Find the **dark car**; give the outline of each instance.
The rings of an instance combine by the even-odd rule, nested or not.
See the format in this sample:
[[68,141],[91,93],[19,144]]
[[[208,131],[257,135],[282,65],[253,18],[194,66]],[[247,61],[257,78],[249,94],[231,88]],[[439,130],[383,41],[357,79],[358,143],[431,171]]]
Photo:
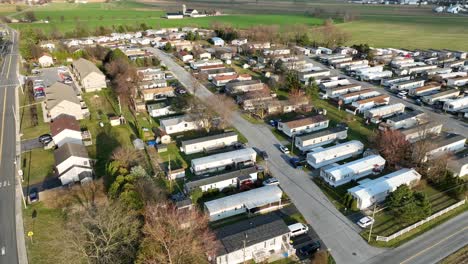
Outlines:
[[267,160],[269,159],[268,153],[265,151],[260,151],[260,157],[261,155],[262,159]]
[[44,134],[40,136],[39,135],[38,141],[44,144],[46,144],[43,142],[45,142],[49,141],[48,142],[52,141],[52,136],[49,134]]
[[289,161],[294,168],[295,168],[306,165],[306,161],[305,159],[301,159],[294,157],[292,157]]
[[320,241],[316,241],[312,243],[304,246],[298,249],[300,255],[305,256],[311,255],[318,251],[319,251],[321,246]]
[[35,188],[34,188],[29,191],[29,202],[31,203],[35,203],[33,202],[39,201],[39,197],[38,190]]

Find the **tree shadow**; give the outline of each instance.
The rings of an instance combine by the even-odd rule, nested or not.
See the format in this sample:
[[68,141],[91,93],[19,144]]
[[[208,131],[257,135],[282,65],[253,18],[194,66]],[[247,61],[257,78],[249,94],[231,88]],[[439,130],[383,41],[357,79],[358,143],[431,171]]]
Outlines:
[[106,168],[110,160],[113,151],[122,145],[112,136],[111,137],[110,128],[108,127],[99,133],[96,138],[96,162],[94,167],[96,178],[100,178],[103,177],[106,188],[110,186],[114,180],[114,175],[108,175]]

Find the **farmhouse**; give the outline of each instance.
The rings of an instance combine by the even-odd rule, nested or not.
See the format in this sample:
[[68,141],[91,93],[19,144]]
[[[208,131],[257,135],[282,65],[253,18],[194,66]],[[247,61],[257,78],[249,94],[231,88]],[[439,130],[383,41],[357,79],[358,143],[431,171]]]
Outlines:
[[361,113],[376,106],[385,105],[389,104],[390,97],[387,95],[381,95],[373,97],[372,97],[352,102],[352,107],[354,107],[357,112]]
[[233,132],[229,132],[205,137],[188,140],[182,141],[181,144],[180,150],[187,155],[201,152],[210,151],[210,150],[222,148],[233,145],[238,142],[238,137],[237,133]]
[[460,91],[456,89],[451,89],[438,93],[422,97],[422,101],[430,105],[432,105],[437,102],[440,101],[444,100],[451,99],[458,97],[460,93]]
[[318,131],[307,134],[300,135],[295,137],[295,146],[303,152],[324,145],[330,144],[339,140],[347,139],[347,133],[348,127],[341,125],[339,126]]
[[201,158],[193,159],[191,162],[191,170],[194,174],[198,175],[206,173],[219,171],[237,168],[241,168],[247,166],[255,164],[257,155],[256,151],[251,148],[247,148],[245,149],[241,149],[203,157]]
[[404,168],[373,180],[364,180],[360,182],[358,186],[348,189],[348,193],[350,193],[357,201],[357,207],[361,210],[367,209],[375,203],[379,203],[384,201],[389,194],[394,191],[400,186],[404,184],[409,186],[413,186],[421,179],[421,175],[413,169]]
[[386,162],[380,155],[370,155],[359,159],[342,165],[328,166],[321,170],[320,175],[327,183],[334,187],[340,186],[353,180],[357,180],[361,178],[369,175],[378,173],[382,171]]
[[380,95],[380,92],[377,91],[372,89],[366,89],[341,95],[340,94],[339,98],[344,104],[348,104],[353,102],[356,101],[365,99],[373,97]]
[[465,147],[466,138],[460,135],[456,134],[446,134],[431,140],[432,146],[431,144],[430,149],[426,154],[424,161],[436,158],[447,153],[454,153],[464,149]]
[[49,67],[53,65],[54,63],[53,58],[50,54],[46,53],[44,53],[40,58],[39,56],[38,62],[41,67]]
[[85,92],[89,92],[98,91],[107,86],[105,76],[96,66],[95,64],[90,61],[80,58],[72,63],[71,67],[72,71]]
[[285,256],[291,255],[294,250],[290,245],[290,232],[288,227],[280,217],[274,214],[269,214],[252,218],[223,227],[215,231],[217,239],[220,241],[220,247],[217,252],[216,260],[216,264],[236,264],[248,262],[262,263],[267,262],[269,257],[282,258]]
[[57,174],[63,185],[65,185],[76,182],[84,182],[92,179],[93,175],[93,171],[91,165],[92,161],[89,157],[85,146],[80,144],[66,143],[54,151],[55,163]]
[[56,146],[60,147],[67,143],[79,144],[83,144],[82,139],[82,134],[79,123],[74,116],[72,116],[65,114],[61,114],[51,121],[50,124],[51,135]]
[[258,188],[252,190],[239,193],[211,201],[205,202],[204,207],[209,217],[210,221],[215,221],[236,215],[246,213],[251,214],[265,212],[275,210],[281,206],[282,190],[277,186],[266,186]]
[[389,117],[398,114],[403,113],[405,109],[405,105],[401,103],[396,103],[398,104],[392,104],[370,109],[364,112],[364,117],[366,118],[370,118],[379,119]]
[[441,86],[442,85],[436,82],[431,82],[421,87],[416,88],[409,91],[409,95],[412,96],[423,96],[435,93],[441,90]]
[[315,131],[322,129],[327,128],[330,121],[322,115],[317,115],[312,117],[308,117],[291,121],[285,122],[278,122],[278,129],[288,136],[292,137],[297,134],[309,133]]
[[361,154],[364,150],[364,146],[361,142],[356,140],[350,141],[326,148],[320,148],[314,151],[307,154],[307,163],[314,168],[320,168],[327,165]]
[[235,94],[249,92],[263,90],[265,86],[260,80],[248,80],[244,81],[234,81],[226,84],[225,89],[228,94]]
[[464,97],[446,101],[445,102],[443,106],[443,109],[449,112],[455,112],[468,108],[468,96],[466,96]]
[[231,187],[240,188],[244,183],[253,184],[257,179],[258,170],[256,166],[249,167],[233,171],[226,172],[221,174],[205,177],[197,178],[185,183],[185,191],[190,194],[194,189],[200,188],[204,192],[214,189],[221,191],[225,188]]
[[391,89],[399,91],[408,90],[406,91],[417,88],[424,86],[425,82],[426,81],[422,80],[421,80],[416,79],[412,80],[401,82],[396,83],[391,86]]
[[78,120],[83,119],[83,112],[80,100],[72,87],[58,82],[49,87],[45,89],[46,93],[46,102],[45,104],[47,112],[47,116],[52,119],[54,119],[60,115],[65,113],[76,118]]
[[174,117],[163,119],[160,120],[160,128],[168,134],[170,135],[173,134],[180,133],[193,130],[197,130],[201,128],[202,126],[200,121],[193,120],[188,116],[184,115],[182,116]]
[[414,110],[414,111],[407,112],[388,118],[384,126],[392,130],[400,129],[404,129],[416,126],[422,122],[422,118],[425,116],[424,112],[418,110]]

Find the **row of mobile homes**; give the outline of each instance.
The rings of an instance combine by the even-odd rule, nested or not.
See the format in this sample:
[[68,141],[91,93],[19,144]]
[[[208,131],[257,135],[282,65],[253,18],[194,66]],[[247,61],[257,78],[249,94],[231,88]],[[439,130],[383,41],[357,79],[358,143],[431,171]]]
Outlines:
[[347,135],[348,127],[340,125],[342,126],[332,127],[334,128],[328,128],[323,130],[305,134],[295,137],[295,145],[301,152],[305,152],[312,149],[325,145],[341,140],[347,139]]
[[361,210],[367,209],[374,204],[377,203],[383,202],[390,193],[396,190],[399,186],[404,185],[413,186],[418,183],[421,178],[421,175],[413,169],[404,168],[373,180],[367,179],[361,181],[358,186],[348,189],[348,193],[350,193],[357,201],[357,207]]
[[190,181],[186,182],[184,187],[186,192],[190,193],[198,188],[200,188],[202,192],[207,192],[207,191],[216,189],[220,191],[226,188],[234,187],[239,188],[245,183],[250,184],[254,183],[257,179],[259,169],[255,166],[245,168],[241,169],[227,172],[219,174],[206,177],[202,177],[191,179]]
[[376,91],[378,90],[370,89],[363,89],[365,90],[355,91],[357,92],[352,92],[345,94],[339,96],[339,99],[342,100],[343,104],[347,104],[351,103],[355,101],[361,100],[373,97],[380,95],[380,92]]
[[307,153],[307,163],[314,168],[320,168],[327,165],[361,154],[364,150],[364,146],[361,142],[356,140],[353,140],[326,148],[320,148],[311,152]]
[[326,116],[320,115],[315,115],[317,116],[303,118],[291,121],[285,122],[278,122],[278,130],[282,131],[285,134],[289,137],[293,137],[295,135],[299,134],[308,133],[326,128],[327,128],[329,124],[329,120],[324,117]]
[[424,85],[424,86],[413,89],[410,90],[409,93],[410,96],[423,96],[436,93],[440,91],[441,87],[441,84],[436,82],[431,82]]
[[421,123],[425,115],[424,112],[418,110],[414,110],[414,111],[407,112],[388,118],[385,123],[381,123],[383,124],[378,128],[381,129],[388,129],[393,130],[410,128],[415,126]]
[[457,98],[459,96],[460,92],[459,90],[455,89],[451,89],[438,93],[422,97],[422,101],[427,104],[432,105],[439,101],[445,101],[451,99]]
[[218,149],[234,145],[238,142],[238,137],[237,133],[233,132],[229,132],[205,137],[188,140],[181,141],[181,145],[180,150],[187,155]]
[[273,255],[275,259],[294,254],[294,249],[290,244],[290,230],[283,220],[277,215],[272,213],[247,219],[230,225],[224,226],[219,229],[215,230],[216,237],[219,241],[220,246],[217,251],[215,262],[217,264],[224,264],[257,263],[264,263]]
[[373,107],[386,105],[390,102],[390,97],[387,95],[381,95],[373,97],[372,97],[356,101],[353,102],[351,106],[355,108],[355,112],[360,113],[362,113],[369,109],[373,108]]
[[349,182],[357,180],[371,174],[376,174],[381,172],[384,168],[386,162],[384,158],[379,155],[370,155],[360,159],[340,165],[331,165],[326,167],[321,170],[320,175],[324,180],[332,186],[335,187],[345,184]]
[[223,153],[217,154],[195,159],[192,160],[190,169],[194,174],[199,175],[207,173],[226,170],[231,169],[240,168],[251,165],[255,164],[257,155],[256,151],[251,148],[246,148]]
[[274,186],[266,186],[243,192],[232,195],[214,200],[209,201],[204,203],[205,211],[207,212],[210,221],[217,221],[229,217],[245,213],[250,214],[270,211],[276,209],[281,206],[282,191],[278,186],[272,185]]
[[445,111],[452,112],[457,112],[464,109],[468,108],[468,96],[466,96],[464,97],[446,101],[443,106],[443,108]]
[[431,121],[429,122],[421,123],[416,126],[408,128],[401,129],[400,132],[404,135],[406,140],[412,143],[413,143],[430,136],[439,135],[442,131],[442,126],[444,125]]

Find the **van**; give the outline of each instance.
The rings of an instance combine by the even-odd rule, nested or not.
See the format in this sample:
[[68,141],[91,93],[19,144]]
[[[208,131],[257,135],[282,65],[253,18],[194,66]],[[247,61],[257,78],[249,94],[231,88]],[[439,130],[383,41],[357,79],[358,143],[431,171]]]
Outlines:
[[309,229],[308,226],[301,223],[297,223],[295,224],[289,225],[288,227],[290,231],[290,237],[293,237],[301,235],[307,233]]

